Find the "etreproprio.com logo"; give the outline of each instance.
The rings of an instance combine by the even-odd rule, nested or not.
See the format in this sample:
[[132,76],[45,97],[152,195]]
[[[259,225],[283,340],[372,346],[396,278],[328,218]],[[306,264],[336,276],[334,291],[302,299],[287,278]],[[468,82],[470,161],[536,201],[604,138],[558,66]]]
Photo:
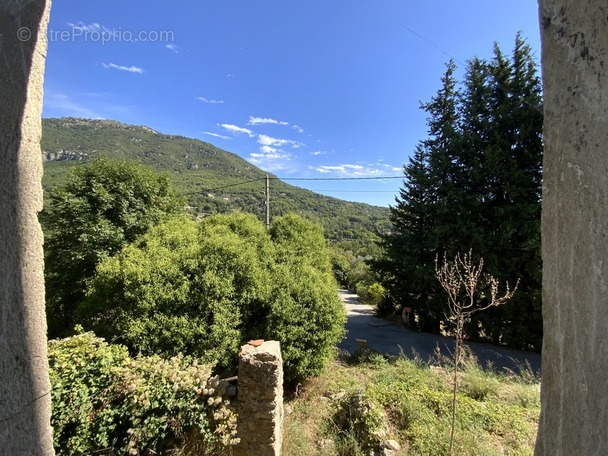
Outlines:
[[[47,36],[49,42],[62,42],[66,43],[75,42],[79,42],[92,43],[104,45],[110,43],[133,43],[137,42],[144,43],[170,43],[175,41],[175,32],[168,30],[138,30],[138,31],[118,29],[108,29],[104,27],[80,27],[76,26],[71,28],[62,30],[49,29]],[[32,37],[32,31],[27,27],[21,27],[17,32],[17,37],[21,42],[29,41]]]

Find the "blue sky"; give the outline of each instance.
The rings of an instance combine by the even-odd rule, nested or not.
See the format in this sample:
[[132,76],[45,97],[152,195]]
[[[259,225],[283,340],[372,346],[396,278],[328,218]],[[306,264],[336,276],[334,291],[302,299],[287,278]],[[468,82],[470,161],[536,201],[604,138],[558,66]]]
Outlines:
[[[495,40],[509,54],[518,30],[541,58],[536,0],[407,1],[403,0],[263,0],[179,1],[173,2],[58,0],[52,6],[45,84],[44,117],[68,116],[112,119],[136,125],[146,125],[158,131],[201,139],[237,154],[261,168],[282,177],[355,177],[398,176],[418,141],[426,137],[425,113],[419,109],[419,101],[428,101],[435,93],[449,57],[462,64],[474,56],[490,57]],[[338,198],[380,205],[392,204],[402,182],[398,179],[384,180],[296,182],[302,186]]]

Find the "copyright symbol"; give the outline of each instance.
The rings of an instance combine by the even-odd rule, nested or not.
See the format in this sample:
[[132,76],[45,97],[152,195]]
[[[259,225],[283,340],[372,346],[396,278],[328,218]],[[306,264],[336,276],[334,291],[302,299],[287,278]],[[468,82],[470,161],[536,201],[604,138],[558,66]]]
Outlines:
[[25,27],[21,27],[17,32],[17,36],[20,41],[24,42],[29,41],[32,35],[32,34],[29,28]]

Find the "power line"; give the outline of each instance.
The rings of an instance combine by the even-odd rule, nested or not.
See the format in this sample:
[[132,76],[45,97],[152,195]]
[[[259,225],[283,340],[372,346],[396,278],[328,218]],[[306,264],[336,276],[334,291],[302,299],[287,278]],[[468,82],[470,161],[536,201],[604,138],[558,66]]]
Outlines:
[[430,39],[412,29],[392,16],[365,0],[360,0],[369,7],[375,10],[376,12],[395,23],[406,30],[413,35],[422,40],[425,41],[432,46],[445,55],[449,57],[461,65],[465,66],[465,64],[461,61],[446,51]]
[[352,180],[375,180],[398,179],[404,179],[404,176],[377,176],[373,177],[338,177],[332,178],[328,177],[322,178],[315,178],[293,177],[276,177],[270,178],[274,180],[291,181],[329,181]]
[[[210,189],[204,189],[194,192],[185,193],[177,196],[182,196],[199,195],[203,193],[207,193],[226,189],[255,182],[266,181],[264,194],[265,198],[265,219],[267,230],[270,225],[270,189],[269,184],[270,180],[291,181],[343,181],[366,180],[376,180],[399,179],[403,179],[403,176],[384,176],[362,177],[321,177],[317,178],[303,177],[289,177],[285,178],[273,177],[267,175],[261,178],[252,179],[234,183],[223,186]],[[308,190],[313,192],[344,193],[395,193],[392,191],[368,190]]]
[[345,193],[395,193],[394,191],[380,190],[340,190],[320,189],[307,189],[313,192],[324,192]]
[[[291,177],[283,178],[266,176],[259,178],[241,181],[223,186],[210,189],[202,189],[195,192],[184,193],[177,196],[182,196],[199,195],[203,193],[208,193],[260,181],[265,181],[264,197],[265,209],[265,220],[267,229],[270,227],[270,180],[291,181],[342,181],[365,180],[403,179],[403,176],[384,176],[362,177],[334,177],[336,178],[326,177],[313,178],[307,177]],[[371,190],[308,190],[312,192],[356,193],[396,193],[393,191]]]
[[[376,180],[399,179],[403,179],[403,176],[376,176],[374,177],[337,177],[333,178],[327,177],[314,178],[306,177],[268,177],[269,180],[292,181],[341,181],[364,180]],[[250,183],[266,180],[266,177],[263,177],[254,179],[247,180],[219,187],[207,189],[202,189],[194,192],[184,193],[176,196],[185,196],[196,195],[207,192],[212,192]],[[329,192],[335,190],[316,190],[319,191],[325,191]]]
[[[442,48],[430,39],[412,29],[389,14],[370,3],[366,0],[360,0],[366,5],[378,13],[406,30],[413,35],[426,42],[458,64],[466,69],[467,65]],[[539,106],[530,102],[523,98],[521,98],[521,102],[525,104],[543,115],[544,113],[543,109]],[[510,95],[514,95],[514,92],[505,87],[498,81],[496,81],[496,85],[503,93]]]
[[217,191],[232,187],[246,184],[259,181],[266,179],[265,177],[261,177],[263,178],[258,178],[250,180],[235,183],[223,186],[210,189],[203,189],[193,192],[180,194],[176,196],[184,196],[197,195],[201,193]]

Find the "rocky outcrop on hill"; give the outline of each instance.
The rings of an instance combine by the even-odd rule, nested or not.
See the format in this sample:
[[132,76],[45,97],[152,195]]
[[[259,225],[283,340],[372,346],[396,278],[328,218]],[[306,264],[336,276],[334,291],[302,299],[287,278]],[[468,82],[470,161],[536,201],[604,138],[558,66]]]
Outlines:
[[56,152],[42,151],[42,160],[46,162],[47,161],[57,161],[74,160],[79,161],[85,159],[88,155],[85,153],[65,150],[61,150]]

